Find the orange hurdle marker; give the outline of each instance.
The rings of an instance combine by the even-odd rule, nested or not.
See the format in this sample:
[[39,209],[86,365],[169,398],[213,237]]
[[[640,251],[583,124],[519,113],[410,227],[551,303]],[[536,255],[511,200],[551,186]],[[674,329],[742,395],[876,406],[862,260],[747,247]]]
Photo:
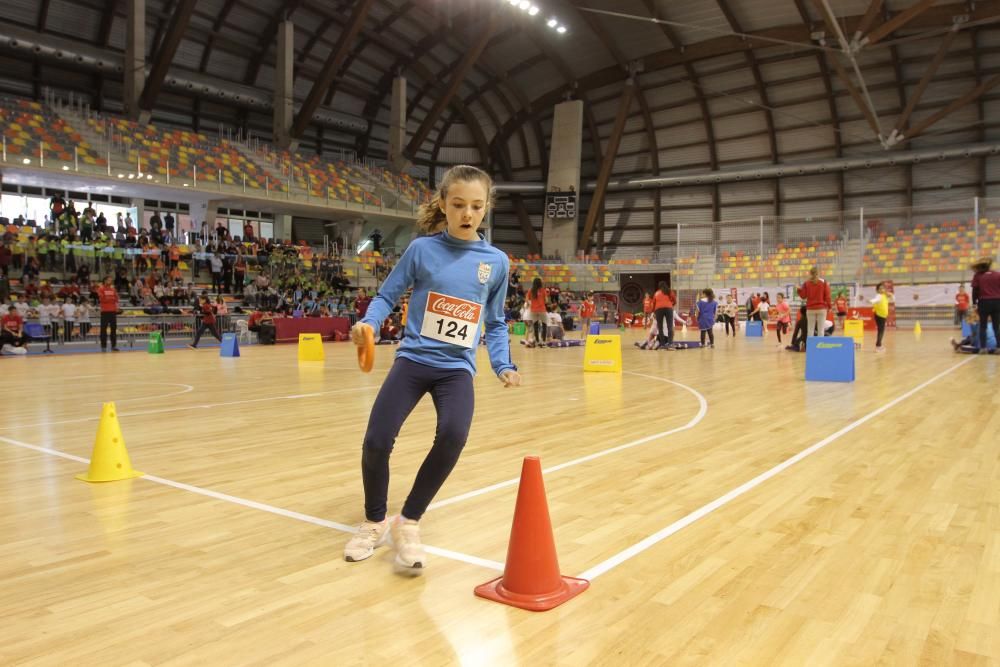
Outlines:
[[540,461],[537,456],[529,456],[524,459],[505,566],[503,576],[475,588],[475,595],[523,609],[546,612],[581,593],[589,587],[589,581],[560,575],[558,562],[548,509]]
[[367,373],[373,369],[375,349],[373,330],[369,327],[365,325],[362,329],[364,337],[364,345],[357,348],[358,365],[361,371]]

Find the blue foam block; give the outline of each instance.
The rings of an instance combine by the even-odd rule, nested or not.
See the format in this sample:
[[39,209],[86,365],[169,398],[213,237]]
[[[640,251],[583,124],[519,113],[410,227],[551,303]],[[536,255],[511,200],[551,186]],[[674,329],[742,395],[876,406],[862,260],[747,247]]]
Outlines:
[[240,357],[239,345],[237,335],[234,333],[224,333],[220,349],[220,357]]
[[854,340],[849,337],[813,337],[807,338],[805,378],[808,381],[850,382],[855,381],[855,363]]
[[745,327],[745,335],[748,337],[763,337],[763,323],[759,321],[747,321]]

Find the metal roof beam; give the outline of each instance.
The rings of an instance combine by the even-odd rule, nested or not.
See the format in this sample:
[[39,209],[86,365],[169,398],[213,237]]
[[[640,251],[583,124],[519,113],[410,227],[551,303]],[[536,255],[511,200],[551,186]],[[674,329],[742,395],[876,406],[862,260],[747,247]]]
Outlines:
[[858,43],[864,34],[870,29],[874,22],[878,17],[883,4],[883,0],[871,0],[860,22],[856,28],[852,40],[852,46],[856,49]]
[[490,11],[486,20],[486,24],[473,42],[473,46],[462,57],[455,68],[448,82],[408,144],[404,154],[412,160],[443,111],[452,99],[463,81],[485,48],[496,27],[498,14],[494,11]]
[[154,53],[154,60],[139,102],[139,108],[147,112],[151,112],[162,87],[167,73],[192,15],[196,3],[195,0],[180,0],[171,18],[166,34],[158,51]]
[[604,198],[615,159],[636,87],[633,79],[629,79],[624,88],[612,130],[603,157],[601,168],[588,210],[585,225],[578,243],[578,249],[584,251],[588,250],[597,220],[603,212]]
[[957,33],[954,29],[948,33],[942,41],[934,57],[923,74],[914,92],[896,123],[893,134],[898,134],[907,124],[912,113],[921,99],[923,94],[945,57],[949,48]]
[[359,0],[354,6],[348,22],[341,33],[336,46],[330,53],[318,77],[314,82],[306,99],[296,115],[289,132],[289,136],[293,139],[301,137],[321,103],[325,94],[332,83],[341,65],[347,56],[349,49],[360,31],[374,0]]
[[909,141],[920,135],[936,123],[957,110],[976,100],[990,90],[1000,84],[1000,73],[985,81],[937,112],[924,119],[916,125],[909,128],[903,133],[903,141]]
[[[744,50],[743,54],[751,70],[765,116],[765,120],[768,131],[769,148],[772,162],[778,162],[778,153],[774,120],[763,77],[752,50]],[[715,0],[723,13],[732,30],[739,33],[743,32],[742,28],[728,4],[727,0]]]
[[937,0],[919,0],[919,2],[904,10],[888,21],[873,30],[860,40],[859,47],[873,45],[896,30],[901,28],[920,14],[928,10]]

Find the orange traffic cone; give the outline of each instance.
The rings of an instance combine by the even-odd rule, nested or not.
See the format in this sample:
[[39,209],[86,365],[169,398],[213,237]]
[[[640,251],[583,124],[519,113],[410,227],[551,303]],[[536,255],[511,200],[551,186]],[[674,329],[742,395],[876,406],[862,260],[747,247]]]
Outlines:
[[563,576],[560,573],[545,493],[540,460],[537,456],[529,456],[524,459],[504,572],[503,576],[475,588],[475,595],[513,606],[534,611],[544,611],[556,607],[590,587],[587,580]]
[[89,482],[102,482],[122,480],[142,476],[142,473],[132,468],[116,413],[115,403],[104,403],[88,472],[77,475],[77,479]]

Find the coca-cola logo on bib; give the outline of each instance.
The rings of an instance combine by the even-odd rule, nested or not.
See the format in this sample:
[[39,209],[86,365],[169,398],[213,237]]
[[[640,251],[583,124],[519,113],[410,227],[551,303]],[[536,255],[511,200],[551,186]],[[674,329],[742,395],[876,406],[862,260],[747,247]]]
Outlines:
[[478,322],[480,317],[481,305],[473,302],[433,292],[430,292],[428,296],[428,310],[433,313],[470,322]]

